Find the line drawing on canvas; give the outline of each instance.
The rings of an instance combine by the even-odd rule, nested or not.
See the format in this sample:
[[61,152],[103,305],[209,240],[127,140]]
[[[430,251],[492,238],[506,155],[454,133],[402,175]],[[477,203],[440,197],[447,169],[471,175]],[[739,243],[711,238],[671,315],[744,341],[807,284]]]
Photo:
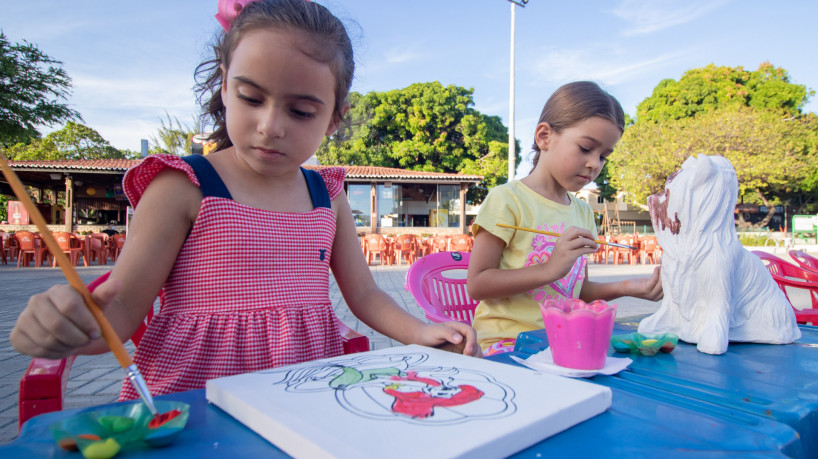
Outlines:
[[497,419],[513,415],[517,410],[514,390],[488,373],[454,366],[424,365],[430,356],[425,353],[401,354],[353,354],[327,362],[313,362],[302,364],[296,369],[272,369],[258,373],[278,376],[272,384],[292,393],[326,393],[328,401],[333,400],[342,408],[361,417],[377,420],[394,420],[428,426],[453,425],[477,420]]

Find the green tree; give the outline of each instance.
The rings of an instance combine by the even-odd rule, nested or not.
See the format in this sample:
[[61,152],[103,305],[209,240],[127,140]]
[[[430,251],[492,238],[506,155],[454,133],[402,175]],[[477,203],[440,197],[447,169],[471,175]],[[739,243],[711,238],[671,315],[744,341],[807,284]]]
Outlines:
[[813,90],[808,91],[805,86],[792,83],[786,71],[766,62],[760,65],[758,70],[751,72],[739,67],[717,67],[713,64],[685,72],[679,81],[668,79],[661,81],[654,90],[652,95],[641,102],[637,107],[637,122],[659,122],[693,117],[700,113],[730,107],[747,107],[770,111],[783,115],[794,116],[800,115],[809,97],[815,94]]
[[41,139],[35,139],[29,144],[19,143],[7,149],[6,153],[10,159],[19,161],[28,160],[102,159],[133,158],[138,158],[138,154],[130,151],[121,151],[115,148],[96,131],[84,125],[69,121],[63,129],[51,133]]
[[186,125],[183,125],[177,118],[173,118],[165,111],[165,119],[160,119],[161,126],[158,130],[156,135],[150,138],[154,146],[150,151],[151,154],[162,153],[183,156],[190,154],[192,145],[192,140],[195,133],[193,129]]
[[26,143],[41,136],[38,127],[44,125],[51,125],[70,120],[82,120],[80,114],[60,101],[67,99],[70,94],[71,80],[61,66],[62,62],[54,59],[41,52],[36,46],[27,42],[12,44],[0,30],[0,146],[9,146],[19,143]]
[[[356,93],[350,94],[350,106],[345,125],[335,134],[324,141],[316,154],[321,164],[352,164],[391,167],[415,170],[485,175],[484,189],[507,181],[507,144],[508,132],[498,117],[486,116],[473,108],[473,90],[451,85],[445,87],[438,82],[412,84],[406,88],[384,92],[371,92],[364,95]],[[470,195],[470,199],[480,200],[483,193],[476,191]]]
[[668,78],[659,83],[651,95],[638,105],[636,122],[628,126],[606,169],[609,177],[600,177],[597,183],[607,180],[614,189],[606,192],[614,195],[617,189],[625,192],[634,203],[644,206],[646,197],[662,189],[669,174],[678,169],[686,158],[694,154],[717,154],[725,156],[733,163],[738,175],[742,200],[767,205],[770,214],[758,226],[764,226],[775,213],[774,205],[786,202],[795,203],[801,210],[815,206],[818,189],[817,124],[813,113],[803,113],[803,108],[814,92],[801,85],[792,83],[786,71],[765,62],[755,71],[748,71],[740,67],[717,67],[713,65],[687,71],[678,82]]
[[720,155],[730,160],[737,172],[740,196],[747,201],[766,205],[771,210],[759,226],[766,225],[774,213],[774,205],[781,203],[781,196],[799,192],[804,182],[815,175],[815,144],[811,139],[815,136],[814,126],[806,118],[786,116],[775,111],[729,106],[723,109],[706,111],[696,116],[658,123],[638,122],[626,130],[609,162],[610,180],[615,187],[627,193],[632,202],[644,204],[648,195],[662,190],[668,176],[680,167],[689,156],[699,154]]
[[0,221],[8,221],[8,205],[9,197],[5,195],[0,194]]

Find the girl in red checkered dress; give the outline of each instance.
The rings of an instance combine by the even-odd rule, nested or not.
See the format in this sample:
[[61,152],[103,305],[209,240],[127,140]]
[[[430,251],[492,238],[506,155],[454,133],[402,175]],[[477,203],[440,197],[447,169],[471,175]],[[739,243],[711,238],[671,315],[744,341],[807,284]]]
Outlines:
[[[207,379],[339,355],[343,349],[328,292],[330,268],[350,310],[368,326],[402,343],[464,345],[464,354],[480,355],[473,329],[460,323],[427,324],[407,313],[375,284],[359,246],[353,217],[343,188],[344,168],[324,168],[317,174],[299,167],[315,152],[324,137],[336,132],[348,107],[346,99],[353,73],[352,49],[343,24],[320,5],[302,0],[264,0],[232,3],[217,16],[225,29],[214,58],[200,65],[196,75],[204,77],[197,90],[216,126],[210,140],[217,143],[216,152],[204,157],[149,156],[124,176],[124,188],[135,209],[126,245],[111,274],[93,295],[122,339],[130,338],[164,287],[162,310],[151,321],[134,357],[153,395],[203,388]],[[22,353],[52,358],[108,351],[98,327],[78,293],[65,284],[33,297],[11,333],[12,345]],[[121,399],[137,397],[130,384],[124,384]]]

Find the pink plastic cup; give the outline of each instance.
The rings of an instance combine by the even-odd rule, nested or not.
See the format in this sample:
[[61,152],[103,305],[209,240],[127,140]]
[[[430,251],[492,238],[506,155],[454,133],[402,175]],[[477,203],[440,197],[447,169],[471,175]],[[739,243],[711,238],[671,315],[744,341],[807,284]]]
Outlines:
[[550,299],[540,303],[545,328],[554,363],[567,368],[591,370],[600,369],[604,367],[616,314],[616,305],[599,300],[589,303],[576,299]]

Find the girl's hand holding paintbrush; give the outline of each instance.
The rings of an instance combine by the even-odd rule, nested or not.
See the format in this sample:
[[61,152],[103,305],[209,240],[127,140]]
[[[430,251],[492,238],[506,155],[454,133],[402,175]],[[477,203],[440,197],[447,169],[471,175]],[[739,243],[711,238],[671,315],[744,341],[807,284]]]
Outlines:
[[[11,343],[18,352],[36,357],[59,359],[72,355],[99,354],[111,350],[102,338],[100,326],[85,304],[83,297],[71,285],[61,284],[52,287],[45,292],[32,296],[27,306],[20,315],[10,337]],[[121,285],[119,280],[111,280],[102,284],[93,292],[92,296],[99,307],[105,311],[113,300]]]
[[549,266],[549,278],[560,279],[566,276],[580,256],[589,255],[595,253],[598,249],[598,245],[595,241],[592,233],[587,230],[571,226],[566,229],[558,238],[546,265]]
[[[125,370],[133,386],[153,414],[158,415],[153,399],[141,374],[125,348],[120,338],[99,307],[73,266],[60,248],[56,240],[50,232],[44,219],[35,205],[26,192],[22,183],[9,165],[5,156],[0,152],[0,168],[9,185],[28,212],[40,232],[43,242],[57,262],[71,287],[79,294],[88,310],[98,324],[100,329],[99,333],[105,340],[111,351]],[[16,346],[17,337],[22,334],[26,337],[29,344],[38,341],[31,336],[36,337],[43,329],[36,326],[55,328],[51,321],[46,320],[33,323],[29,321],[31,328],[28,333],[12,331],[11,343]],[[47,338],[55,335],[47,334],[38,338],[46,338],[46,343],[65,345],[66,343]],[[18,322],[14,330],[20,330]],[[56,311],[62,314],[62,310],[57,307]],[[59,326],[55,330],[63,332]],[[69,327],[69,336],[73,330]],[[91,330],[90,335],[96,334]],[[53,313],[47,315],[54,317]],[[20,338],[25,343],[26,339]]]

